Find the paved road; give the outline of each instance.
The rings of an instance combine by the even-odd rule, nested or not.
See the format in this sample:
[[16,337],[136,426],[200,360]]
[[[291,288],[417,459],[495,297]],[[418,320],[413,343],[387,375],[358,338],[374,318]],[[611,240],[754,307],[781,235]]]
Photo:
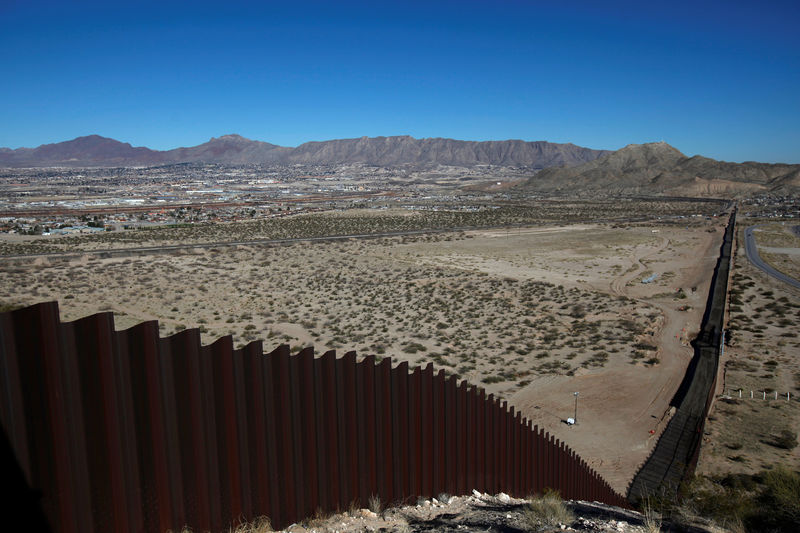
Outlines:
[[751,226],[745,229],[745,248],[748,259],[751,263],[769,275],[794,287],[800,289],[800,281],[785,274],[775,269],[763,261],[759,255],[753,232],[757,226]]

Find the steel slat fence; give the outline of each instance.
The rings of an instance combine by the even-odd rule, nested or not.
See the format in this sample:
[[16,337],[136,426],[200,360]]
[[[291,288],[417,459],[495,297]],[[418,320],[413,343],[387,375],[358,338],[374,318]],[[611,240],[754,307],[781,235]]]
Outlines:
[[493,396],[430,366],[410,369],[405,361],[393,367],[390,358],[377,363],[372,355],[358,362],[354,351],[337,359],[333,351],[316,358],[309,347],[292,356],[287,345],[264,354],[260,341],[235,350],[229,336],[202,347],[199,330],[191,329],[160,339],[156,322],[143,323],[123,331],[115,331],[112,313],[103,313],[66,323],[60,322],[57,303],[49,302],[0,315],[0,416],[4,434],[29,486],[41,492],[41,509],[55,531],[82,533],[98,531],[161,532],[189,525],[193,530],[221,531],[241,521],[267,515],[277,528],[321,512],[368,506],[370,497],[379,497],[384,504],[412,501],[419,496],[503,491],[521,497],[553,487],[566,498],[596,500],[625,507],[626,501],[571,450]]
[[693,342],[694,356],[673,402],[677,408],[675,415],[671,418],[657,443],[629,486],[627,496],[632,501],[641,501],[654,494],[662,492],[677,493],[680,483],[690,478],[694,473],[699,456],[701,441],[705,427],[705,421],[713,402],[717,383],[718,366],[724,338],[723,330],[736,217],[735,208],[728,223],[712,278],[707,305],[699,335]]

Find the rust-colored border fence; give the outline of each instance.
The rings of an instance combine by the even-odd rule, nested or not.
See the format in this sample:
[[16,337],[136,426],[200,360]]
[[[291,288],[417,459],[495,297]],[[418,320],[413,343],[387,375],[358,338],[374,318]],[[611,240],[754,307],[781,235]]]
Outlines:
[[29,486],[41,493],[41,508],[54,530],[62,533],[163,531],[189,526],[196,531],[221,531],[238,522],[266,514],[277,528],[325,511],[366,505],[374,494],[385,503],[412,500],[417,496],[467,493],[472,489],[523,496],[554,487],[566,498],[596,500],[623,506],[627,503],[576,454],[496,398],[428,366],[418,369],[369,356],[357,363],[355,351],[337,359],[333,351],[316,358],[311,348],[292,356],[286,345],[264,355],[260,341],[235,350],[229,336],[202,347],[198,330],[188,330],[160,339],[157,322],[146,322],[124,331],[115,331],[112,313],[101,313],[72,322],[60,323],[57,304],[51,301],[0,315],[0,415],[4,432]]
[[650,455],[635,476],[628,489],[628,498],[633,502],[641,501],[652,495],[664,492],[676,494],[681,483],[693,475],[698,461],[705,422],[714,399],[720,355],[723,348],[723,330],[735,226],[736,212],[734,208],[728,223],[710,286],[707,305],[699,335],[693,342],[694,356],[690,363],[683,381],[673,401],[677,409]]

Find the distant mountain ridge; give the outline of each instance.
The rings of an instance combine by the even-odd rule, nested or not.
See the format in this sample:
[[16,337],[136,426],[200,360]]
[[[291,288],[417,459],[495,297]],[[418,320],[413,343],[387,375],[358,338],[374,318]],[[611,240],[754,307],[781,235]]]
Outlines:
[[305,143],[297,147],[284,147],[231,134],[213,138],[201,145],[162,151],[139,147],[96,135],[81,137],[65,142],[42,145],[36,148],[0,149],[0,167],[102,167],[147,166],[184,163],[255,164],[362,164],[389,167],[431,168],[440,165],[467,167],[482,165],[531,169],[531,177],[515,187],[522,191],[590,196],[594,194],[704,196],[732,197],[762,192],[800,192],[800,165],[747,162],[739,164],[719,161],[701,156],[688,157],[667,143],[632,144],[614,152],[540,141],[532,142],[517,140],[493,141],[464,141],[442,138],[416,139],[410,136],[366,137]]
[[409,136],[367,137],[306,143],[294,148],[251,140],[234,134],[213,138],[199,146],[161,151],[131,145],[97,135],[91,135],[59,143],[42,145],[36,148],[0,149],[0,166],[10,167],[81,166],[144,166],[160,164],[195,162],[238,164],[280,163],[285,164],[346,164],[359,163],[382,166],[420,166],[445,165],[461,166],[488,165],[526,167],[536,170],[554,166],[575,166],[592,160],[609,152],[581,147],[571,144],[559,144],[542,141],[530,142],[515,140],[479,142],[437,138],[416,139]]
[[800,190],[800,164],[772,164],[752,162],[734,163],[719,161],[701,156],[688,157],[667,143],[659,143],[633,144],[584,164],[568,168],[550,168],[542,170],[520,185],[519,189],[535,191],[594,194],[599,192],[624,195],[639,194],[658,194],[684,196],[712,196],[729,197],[761,192],[795,192]]

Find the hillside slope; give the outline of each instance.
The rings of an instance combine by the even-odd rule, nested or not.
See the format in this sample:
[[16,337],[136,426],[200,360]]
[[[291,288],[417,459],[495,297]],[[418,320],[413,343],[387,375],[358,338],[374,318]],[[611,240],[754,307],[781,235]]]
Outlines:
[[401,166],[424,167],[447,165],[467,167],[485,165],[523,167],[536,170],[552,166],[574,166],[590,161],[609,152],[580,147],[572,144],[556,144],[543,141],[531,142],[517,140],[477,142],[448,139],[417,139],[405,136],[346,139],[306,143],[293,148],[247,139],[238,135],[224,135],[197,146],[161,151],[140,147],[94,135],[59,143],[43,145],[36,148],[0,149],[0,166],[13,167],[78,166],[145,166],[157,164],[196,162],[230,164],[346,164],[357,163],[380,166]]
[[578,194],[593,194],[599,192],[614,194],[659,194],[683,196],[720,196],[733,197],[761,191],[778,192],[796,191],[800,182],[800,165],[758,163],[754,162],[736,163],[723,162],[701,156],[687,157],[666,142],[639,144],[632,144],[588,163],[570,168],[549,168],[539,172],[519,186],[524,190]]

